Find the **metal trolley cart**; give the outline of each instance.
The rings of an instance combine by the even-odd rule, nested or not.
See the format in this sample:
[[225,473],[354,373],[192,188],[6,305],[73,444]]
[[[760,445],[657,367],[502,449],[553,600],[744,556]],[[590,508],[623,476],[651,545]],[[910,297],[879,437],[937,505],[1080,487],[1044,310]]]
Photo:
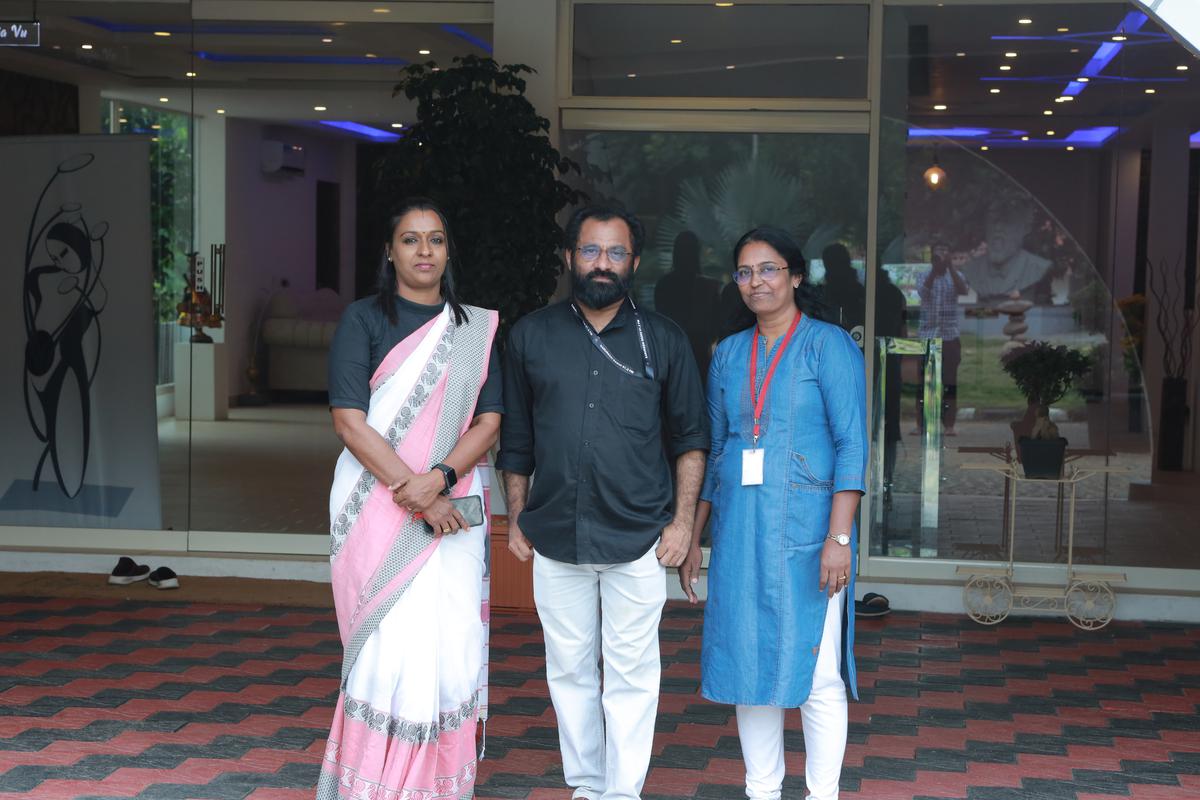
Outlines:
[[[1077,488],[1081,482],[1098,474],[1127,472],[1123,467],[1078,467],[1069,463],[1060,479],[1026,479],[1015,460],[988,463],[963,464],[963,469],[990,470],[1002,475],[1008,488],[1006,513],[1008,556],[1008,565],[994,567],[960,566],[957,573],[969,576],[963,588],[964,605],[969,616],[979,624],[994,625],[1005,619],[1014,608],[1028,612],[1064,613],[1073,624],[1082,629],[1091,630],[1102,628],[1112,621],[1117,601],[1110,585],[1126,581],[1125,573],[1105,571],[1079,571],[1074,566],[1074,543]],[[1022,585],[1014,583],[1014,555],[1018,488],[1024,482],[1057,483],[1059,508],[1057,517],[1061,526],[1063,497],[1068,494],[1065,586]]]

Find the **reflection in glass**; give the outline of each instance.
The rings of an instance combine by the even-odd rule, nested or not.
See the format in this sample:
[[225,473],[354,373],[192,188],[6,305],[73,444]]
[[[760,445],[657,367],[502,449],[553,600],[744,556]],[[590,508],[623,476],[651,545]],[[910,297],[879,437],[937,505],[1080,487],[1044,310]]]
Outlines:
[[855,98],[866,97],[868,5],[732,4],[725,8],[709,4],[580,4],[574,6],[572,89],[574,95],[658,97],[810,97]]
[[[930,408],[928,360],[917,354],[879,354],[876,422],[879,507],[873,507],[872,552],[894,556],[991,559],[1003,549],[1006,485],[992,470],[962,470],[962,466],[1011,457],[1014,442],[1032,426],[1033,411],[999,363],[1002,355],[1023,342],[1043,339],[1089,356],[1094,369],[1049,411],[1079,464],[1127,468],[1080,485],[1076,558],[1083,562],[1196,567],[1194,547],[1185,546],[1186,515],[1171,501],[1142,502],[1158,480],[1151,470],[1147,376],[1156,372],[1146,349],[1145,260],[1176,233],[1155,221],[1152,185],[1163,186],[1162,159],[1187,167],[1186,133],[1167,139],[1161,129],[1188,125],[1181,112],[1200,95],[1189,71],[1176,69],[1185,52],[1143,15],[1118,4],[1032,5],[886,8],[879,234],[880,263],[890,280],[875,279],[876,328],[880,335],[896,326],[895,292],[902,294],[904,333],[919,343],[941,342],[942,403]],[[1061,560],[1053,538],[1063,512],[1061,492],[1035,483],[1021,485],[1016,559],[1037,562]],[[1137,548],[1130,531],[1160,525],[1175,548],[1152,552]],[[926,482],[927,440],[934,431],[943,435],[939,480]],[[939,509],[936,536],[931,539],[913,509],[935,503]],[[1114,46],[1111,38],[1119,31],[1138,46]],[[932,184],[925,176],[936,164],[945,179]],[[1177,208],[1190,202],[1182,190],[1171,203]],[[887,396],[898,375],[900,397]],[[1016,23],[1026,13],[1032,25]]]

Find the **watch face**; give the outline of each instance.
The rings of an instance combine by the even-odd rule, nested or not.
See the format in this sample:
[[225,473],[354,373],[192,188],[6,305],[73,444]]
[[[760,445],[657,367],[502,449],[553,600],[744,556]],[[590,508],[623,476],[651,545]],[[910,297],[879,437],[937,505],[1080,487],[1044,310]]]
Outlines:
[[845,534],[839,534],[835,537],[838,544],[844,546],[849,544],[850,540],[849,535]]

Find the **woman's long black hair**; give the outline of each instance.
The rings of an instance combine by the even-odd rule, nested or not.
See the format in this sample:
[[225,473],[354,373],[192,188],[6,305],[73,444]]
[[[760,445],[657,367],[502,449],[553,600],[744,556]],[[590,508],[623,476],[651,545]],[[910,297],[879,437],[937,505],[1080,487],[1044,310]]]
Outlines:
[[[791,235],[781,228],[770,226],[759,226],[745,233],[735,244],[732,255],[733,269],[737,269],[741,250],[750,243],[760,242],[768,245],[778,252],[787,265],[789,275],[802,277],[802,281],[794,291],[794,303],[803,313],[817,319],[825,319],[824,306],[815,290],[807,281],[807,264],[800,246]],[[744,304],[738,291],[735,297],[736,303],[727,318],[725,335],[729,335],[753,326],[756,322],[756,315]]]
[[448,258],[440,283],[441,295],[453,312],[455,324],[461,325],[468,321],[468,315],[457,297],[453,276],[457,261],[457,252],[449,223],[445,215],[434,201],[425,197],[411,197],[403,199],[396,207],[387,222],[387,235],[377,275],[377,297],[379,306],[392,325],[397,324],[396,293],[396,274],[387,253],[396,230],[404,216],[413,211],[428,211],[438,216],[446,237]]

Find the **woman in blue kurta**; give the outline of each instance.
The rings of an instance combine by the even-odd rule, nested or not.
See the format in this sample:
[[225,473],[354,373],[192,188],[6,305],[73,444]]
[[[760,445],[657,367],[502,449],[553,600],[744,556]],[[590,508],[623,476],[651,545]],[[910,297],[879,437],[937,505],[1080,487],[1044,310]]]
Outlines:
[[743,329],[718,344],[709,372],[708,403],[712,424],[712,445],[689,557],[680,568],[680,582],[692,601],[700,564],[699,534],[711,514],[713,524],[702,652],[702,695],[713,701],[736,705],[749,798],[780,798],[784,774],[783,709],[801,708],[806,754],[805,774],[809,800],[836,800],[847,733],[847,686],[857,699],[853,653],[854,619],[844,606],[852,595],[856,541],[854,518],[864,486],[867,453],[864,360],[848,333],[803,312],[807,304],[806,267],[799,245],[783,230],[762,227],[745,234],[734,249],[735,280],[747,311]]

